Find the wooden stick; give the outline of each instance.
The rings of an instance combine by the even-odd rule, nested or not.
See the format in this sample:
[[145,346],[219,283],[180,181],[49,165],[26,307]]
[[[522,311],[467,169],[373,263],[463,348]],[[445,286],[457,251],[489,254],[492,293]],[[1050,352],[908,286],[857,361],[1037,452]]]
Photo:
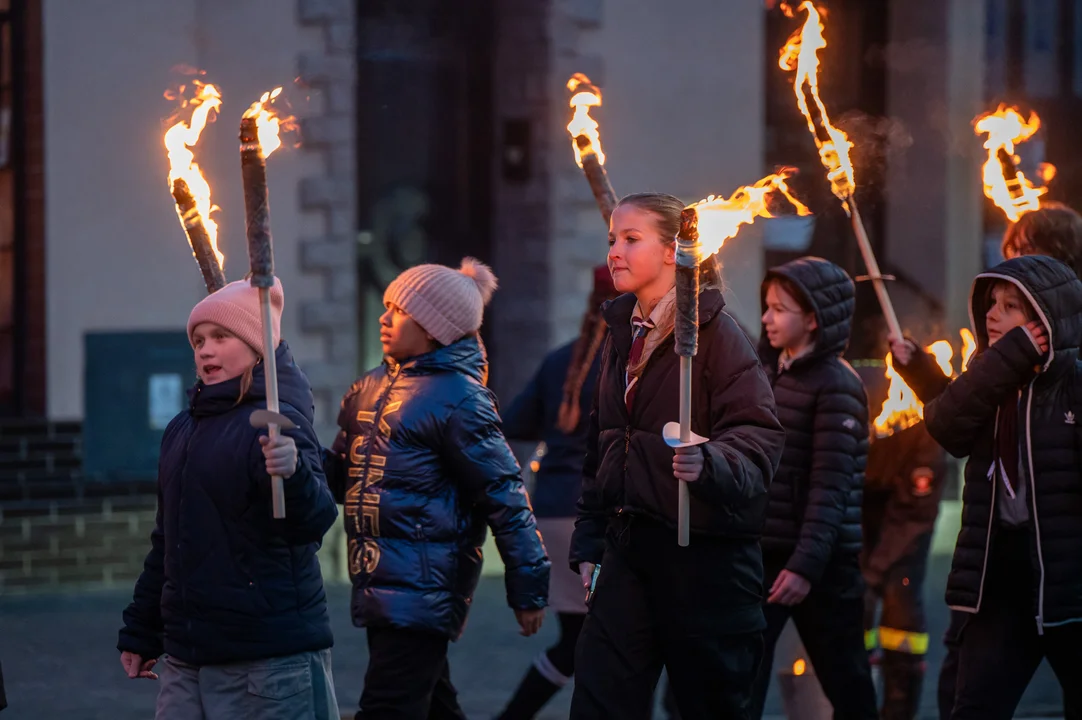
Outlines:
[[900,339],[902,338],[902,332],[894,309],[865,229],[854,196],[850,195],[846,200],[850,211],[850,217],[859,248],[875,290],[891,335]]

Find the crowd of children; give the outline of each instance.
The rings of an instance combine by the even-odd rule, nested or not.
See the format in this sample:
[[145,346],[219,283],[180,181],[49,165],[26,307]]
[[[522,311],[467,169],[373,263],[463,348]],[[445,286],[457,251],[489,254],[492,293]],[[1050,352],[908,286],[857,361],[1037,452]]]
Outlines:
[[[944,474],[933,453],[913,473],[908,497],[934,497],[903,544],[872,558],[882,539],[862,528],[863,488],[897,473],[883,456],[869,466],[869,403],[863,382],[845,360],[855,303],[854,283],[842,269],[820,258],[805,257],[769,270],[762,286],[762,331],[758,350],[724,308],[720,268],[713,257],[700,266],[699,347],[693,362],[693,430],[707,442],[673,449],[663,439],[662,426],[678,417],[678,359],[673,350],[677,231],[683,202],[666,194],[625,196],[612,213],[607,267],[600,269],[578,339],[554,351],[500,420],[479,328],[497,280],[487,266],[467,257],[459,268],[423,264],[404,271],[386,290],[379,334],[386,359],[344,393],[334,444],[323,450],[313,429],[314,401],[307,379],[278,335],[285,297],[279,283],[271,294],[281,410],[293,427],[273,439],[248,421],[266,402],[259,300],[247,281],[234,282],[195,305],[187,325],[198,377],[189,404],[165,430],[159,463],[157,524],[117,645],[128,677],[160,679],[157,718],[339,718],[329,655],[333,642],[316,550],[344,507],[354,623],[366,629],[370,658],[357,720],[464,718],[448,668],[447,645],[462,635],[481,571],[481,548],[490,529],[504,564],[507,602],[525,636],[537,633],[550,605],[560,626],[559,641],[537,659],[499,717],[530,718],[574,675],[571,718],[649,718],[659,673],[666,668],[675,704],[683,718],[759,718],[770,679],[774,643],[792,617],[837,718],[914,718],[918,708],[911,681],[920,658],[894,657],[902,671],[878,708],[865,640],[867,610],[889,594],[895,567],[912,568],[922,581],[938,496],[926,475]],[[1065,206],[1051,205],[1023,216],[1004,236],[1005,262],[977,276],[969,299],[977,349],[966,371],[950,381],[910,339],[890,338],[896,365],[925,403],[926,434],[954,457],[966,457],[962,523],[945,598],[953,612],[939,694],[942,719],[1010,718],[1039,662],[1046,657],[1063,685],[1066,718],[1082,714],[1082,424],[1082,280],[1082,218]],[[507,438],[547,443],[532,505]],[[677,479],[690,487],[690,546],[677,545]],[[285,518],[272,517],[271,476],[284,478]],[[922,615],[906,633],[925,634]]]

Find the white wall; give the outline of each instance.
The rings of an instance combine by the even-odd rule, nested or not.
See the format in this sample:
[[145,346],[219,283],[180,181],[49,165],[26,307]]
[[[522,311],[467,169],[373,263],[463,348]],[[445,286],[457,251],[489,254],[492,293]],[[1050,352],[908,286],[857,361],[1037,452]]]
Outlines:
[[[607,0],[600,29],[582,33],[577,42],[579,51],[598,55],[603,63],[602,84],[604,105],[592,113],[599,119],[608,172],[618,196],[641,191],[668,192],[690,203],[712,194],[731,194],[737,187],[755,182],[764,175],[764,9],[760,2],[704,0]],[[764,270],[761,235],[755,228],[746,228],[722,250],[730,311],[751,330],[759,329],[758,287]],[[557,253],[569,253],[568,244],[599,243],[598,260],[604,257],[604,228],[581,172],[570,192],[580,199],[575,217],[563,223],[579,229],[579,233],[558,236]],[[575,336],[585,294],[571,295],[577,306],[562,311],[554,341]],[[556,146],[557,170],[561,151],[564,164],[577,172],[566,131],[562,130],[569,117],[565,90],[560,105],[562,136]],[[585,278],[562,278],[554,274],[553,298],[562,298],[577,285],[581,288]],[[556,82],[566,82],[568,66],[557,48]],[[556,213],[576,212],[565,203]]]
[[[173,110],[161,93],[180,79],[170,70],[179,63],[203,68],[224,93],[223,114],[204,133],[197,156],[214,190],[227,279],[240,279],[247,271],[237,136],[239,116],[261,92],[277,84],[286,85],[298,116],[308,108],[303,89],[289,87],[297,74],[297,54],[320,44],[318,31],[298,27],[295,0],[48,0],[44,1],[48,409],[52,418],[80,418],[83,413],[83,336],[87,331],[183,329],[190,309],[206,292],[174,210],[168,186],[162,119]],[[319,295],[320,278],[300,275],[298,239],[319,232],[318,218],[299,212],[297,183],[319,160],[298,149],[282,149],[268,161],[277,270],[287,291],[282,333],[302,360],[321,357],[324,351],[299,334],[299,300]]]

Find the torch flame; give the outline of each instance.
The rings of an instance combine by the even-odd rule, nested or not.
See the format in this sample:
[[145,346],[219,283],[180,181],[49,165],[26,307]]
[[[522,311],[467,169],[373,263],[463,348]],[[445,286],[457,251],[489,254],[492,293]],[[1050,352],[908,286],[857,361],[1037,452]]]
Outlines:
[[780,172],[766,177],[753,185],[741,187],[728,198],[712,195],[703,200],[688,206],[696,209],[698,216],[698,225],[701,257],[705,258],[719,251],[727,239],[734,237],[742,225],[752,223],[758,217],[770,218],[775,216],[769,209],[770,201],[780,194],[793,205],[798,215],[806,216],[811,214],[808,208],[791,195],[786,180],[796,171],[792,168],[783,168]]
[[[198,91],[195,98],[185,104],[195,106],[189,123],[181,120],[168,129],[164,136],[164,144],[168,152],[170,167],[168,178],[170,193],[176,179],[183,179],[187,184],[196,202],[196,209],[202,219],[220,268],[224,262],[224,256],[217,248],[217,225],[210,215],[219,208],[211,203],[211,188],[194,159],[194,154],[190,148],[196,145],[204,128],[211,118],[210,113],[220,111],[221,95],[215,86],[194,81]],[[181,217],[182,226],[185,220]]]
[[[779,65],[785,71],[797,71],[794,80],[794,91],[798,107],[806,119],[817,146],[822,164],[826,169],[833,193],[840,199],[848,213],[848,200],[855,191],[854,171],[848,154],[852,144],[844,133],[830,123],[829,116],[819,93],[818,78],[819,59],[818,51],[826,47],[827,43],[823,34],[824,28],[819,11],[810,0],[804,0],[798,9],[808,12],[803,26],[790,37],[780,54]],[[820,125],[818,129],[808,102],[808,95],[815,104]],[[793,12],[788,5],[782,5],[787,14],[792,16]]]
[[[880,415],[873,421],[878,437],[884,437],[911,426],[923,418],[923,405],[901,376],[893,367],[892,356],[889,352],[886,358],[887,370],[885,374],[890,381],[887,397],[884,401]],[[947,378],[956,376],[952,364],[954,350],[948,340],[937,340],[925,348],[934,358],[936,363]],[[974,337],[969,328],[961,328],[960,333],[962,341],[962,371],[966,371],[969,360],[976,348]]]
[[976,348],[976,344],[975,339],[971,331],[967,327],[960,330],[963,345],[962,350],[962,370],[963,372],[968,368],[968,363]]
[[[988,158],[982,168],[984,192],[1005,214],[1010,221],[1017,221],[1022,214],[1038,209],[1040,204],[1039,198],[1048,190],[1044,187],[1035,187],[1023,173],[1015,168],[1015,175],[1011,177],[1001,161],[1003,155],[1016,165],[1019,161],[1015,153],[1015,146],[1033,136],[1040,129],[1040,119],[1036,113],[1031,113],[1028,119],[1023,118],[1018,109],[1001,104],[996,111],[983,114],[975,120],[975,130],[978,135],[986,134],[987,138],[983,146],[988,152]],[[1046,184],[1055,175],[1055,167],[1045,162],[1036,172]]]
[[923,406],[912,390],[893,367],[892,354],[888,353],[886,357],[886,369],[885,376],[890,380],[886,399],[883,403],[881,412],[873,422],[878,437],[885,437],[914,425],[923,418]]
[[282,118],[271,105],[276,98],[281,94],[283,87],[278,87],[273,90],[263,93],[259,101],[253,103],[243,116],[245,118],[256,118],[256,122],[259,141],[264,158],[268,157],[281,146],[280,131],[282,125],[288,122],[293,118]]
[[598,107],[602,105],[601,91],[591,83],[588,77],[581,73],[576,73],[568,80],[567,87],[573,94],[570,100],[570,107],[574,109],[574,114],[567,128],[571,136],[577,164],[581,168],[583,164],[582,157],[585,151],[580,149],[575,140],[579,136],[585,135],[590,140],[588,148],[597,156],[599,164],[604,165],[606,159],[601,146],[598,123],[589,115],[590,107]]
[[954,350],[948,340],[939,340],[926,347],[927,351],[932,354],[937,364],[945,376],[951,377],[954,373],[951,361],[953,360]]

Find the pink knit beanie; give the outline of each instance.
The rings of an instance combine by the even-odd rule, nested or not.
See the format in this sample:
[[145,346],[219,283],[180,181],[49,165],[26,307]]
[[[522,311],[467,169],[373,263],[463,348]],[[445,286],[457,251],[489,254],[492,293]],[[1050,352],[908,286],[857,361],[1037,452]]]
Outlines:
[[[232,333],[262,355],[264,347],[258,290],[246,279],[231,282],[202,300],[193,308],[187,323],[187,331],[190,342],[194,349],[193,330],[200,324],[206,322],[217,324]],[[284,303],[284,293],[280,280],[276,279],[270,293],[274,345],[276,348],[280,340],[281,317]]]
[[403,310],[430,335],[443,345],[449,345],[480,328],[484,309],[497,287],[497,280],[489,267],[474,258],[465,257],[458,270],[438,264],[423,264],[404,270],[387,288],[384,295],[384,305],[394,304]]

